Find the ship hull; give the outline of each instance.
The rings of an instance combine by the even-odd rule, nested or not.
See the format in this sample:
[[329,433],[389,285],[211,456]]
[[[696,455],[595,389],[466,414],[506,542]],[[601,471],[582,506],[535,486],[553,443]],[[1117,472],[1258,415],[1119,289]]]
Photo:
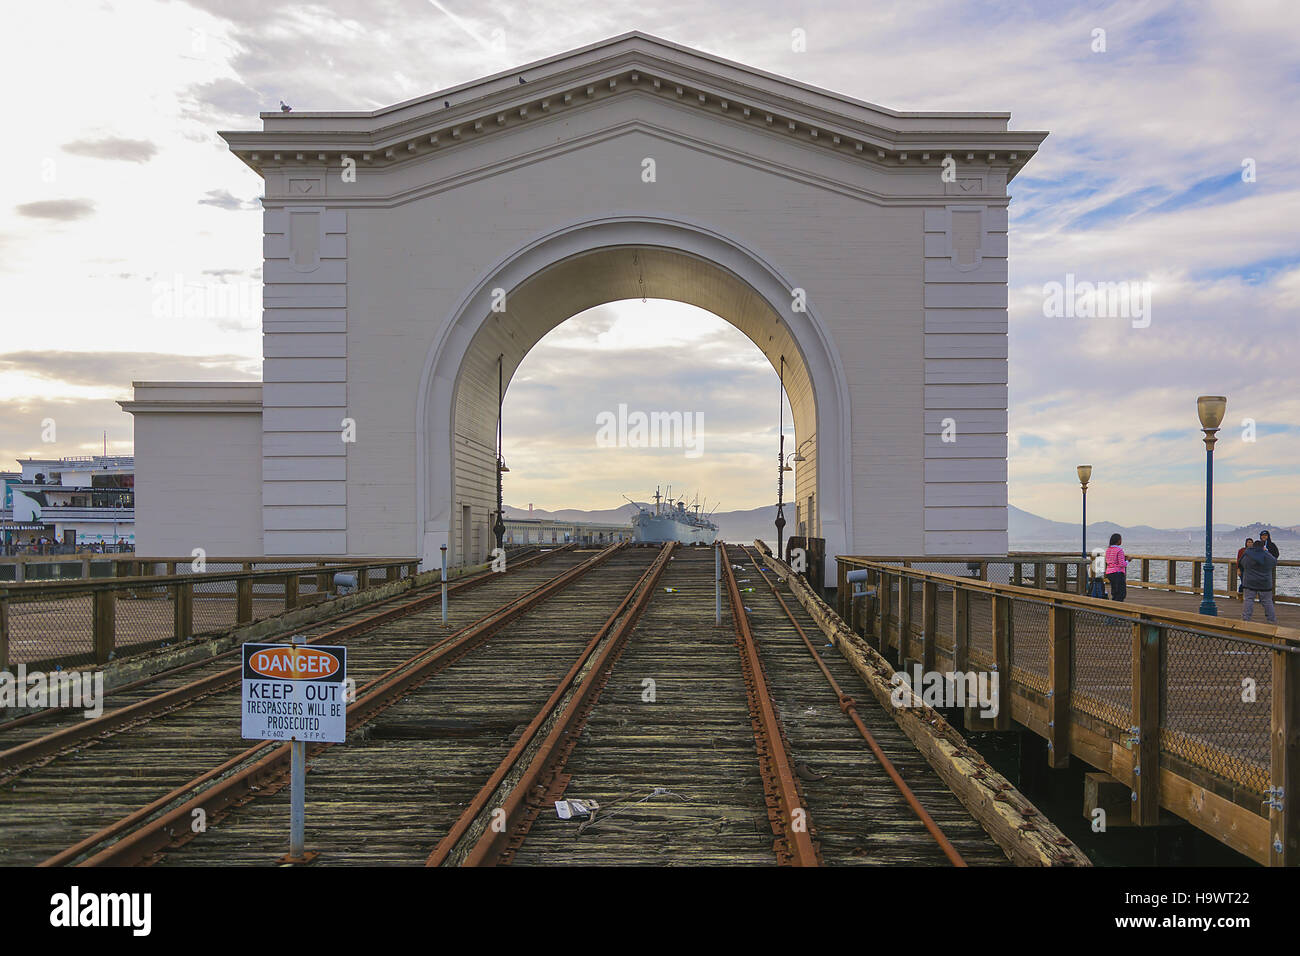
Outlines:
[[666,515],[642,515],[633,519],[634,541],[641,543],[666,543],[672,540],[682,544],[714,544],[718,530],[705,527],[695,526]]

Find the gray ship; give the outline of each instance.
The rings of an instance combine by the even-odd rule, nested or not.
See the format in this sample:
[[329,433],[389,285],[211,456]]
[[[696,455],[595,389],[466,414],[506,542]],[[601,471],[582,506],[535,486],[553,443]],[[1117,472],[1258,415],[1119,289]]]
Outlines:
[[661,495],[657,487],[654,499],[654,510],[632,501],[638,513],[631,518],[634,533],[633,540],[642,543],[663,543],[674,541],[689,545],[712,545],[718,534],[718,526],[709,520],[697,503],[689,508],[683,500],[674,501]]

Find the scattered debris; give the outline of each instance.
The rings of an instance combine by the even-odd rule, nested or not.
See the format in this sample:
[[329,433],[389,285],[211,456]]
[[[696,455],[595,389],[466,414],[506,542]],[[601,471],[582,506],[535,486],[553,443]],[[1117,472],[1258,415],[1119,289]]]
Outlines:
[[581,819],[590,816],[599,808],[598,801],[592,800],[571,799],[554,801],[557,815],[560,820]]

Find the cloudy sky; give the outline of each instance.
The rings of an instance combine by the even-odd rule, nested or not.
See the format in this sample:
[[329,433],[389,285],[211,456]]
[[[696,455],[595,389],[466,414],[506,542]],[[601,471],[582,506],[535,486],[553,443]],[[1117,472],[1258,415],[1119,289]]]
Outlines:
[[[1228,427],[1218,449],[1217,519],[1300,524],[1300,307],[1300,108],[1300,23],[1290,2],[873,2],[625,2],[579,5],[553,0],[349,0],[298,4],[244,0],[51,2],[8,8],[0,49],[12,141],[0,187],[0,469],[17,456],[80,454],[131,449],[131,419],[116,407],[132,380],[242,379],[260,376],[260,180],[227,152],[216,130],[257,127],[257,113],[286,100],[299,110],[376,108],[634,29],[896,109],[1011,110],[1015,127],[1053,132],[1011,191],[1011,502],[1064,521],[1075,515],[1074,464],[1095,464],[1091,514],[1123,523],[1192,526],[1202,517],[1203,446],[1197,440],[1195,396],[1229,395]],[[670,302],[603,306],[557,329],[525,361],[508,398],[505,418],[512,503],[607,508],[664,480],[740,509],[771,501],[777,383],[753,347],[726,323]],[[613,406],[616,384],[645,380],[634,400],[704,412],[708,455],[597,451],[592,445],[591,408]],[[1044,318],[1043,287],[1067,277],[1151,283],[1151,323],[1142,329],[1123,319]],[[558,374],[576,353],[599,355],[594,378],[566,387]],[[203,289],[203,306],[190,310],[172,289]],[[42,443],[42,421],[56,421],[55,443]],[[806,50],[791,49],[794,30],[805,31]]]

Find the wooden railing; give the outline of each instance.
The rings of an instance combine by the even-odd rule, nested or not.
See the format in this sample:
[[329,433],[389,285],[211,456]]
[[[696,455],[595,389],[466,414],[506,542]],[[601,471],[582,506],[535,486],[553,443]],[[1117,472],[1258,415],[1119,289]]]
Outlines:
[[[1137,565],[1136,574],[1132,572],[1133,564],[1129,565],[1130,569],[1128,586],[1198,594],[1203,592],[1205,556],[1195,557],[1179,555],[1135,554],[1130,556]],[[1215,586],[1215,597],[1237,598],[1238,571],[1235,554],[1229,557],[1213,557],[1214,569],[1226,568],[1227,587],[1224,591]],[[1190,584],[1178,584],[1180,566],[1191,566]],[[1165,570],[1165,581],[1153,581],[1151,575],[1153,563],[1156,567],[1163,565]],[[1300,595],[1274,593],[1274,599],[1286,602],[1300,602]],[[1300,568],[1300,560],[1282,559],[1277,562],[1278,567]]]
[[[839,557],[839,614],[863,639],[883,653],[896,652],[901,668],[916,662],[926,671],[988,672],[998,687],[1000,707],[986,726],[968,707],[968,724],[986,729],[1010,729],[1013,720],[1047,740],[1050,765],[1063,768],[1074,755],[1131,789],[1131,824],[1155,825],[1162,806],[1257,862],[1272,865],[1300,865],[1300,630],[1124,604],[916,569],[869,558]],[[865,592],[855,597],[844,584],[848,570],[867,569]]]
[[[60,555],[20,555],[0,556],[0,587],[32,580],[52,581],[178,573],[195,564],[195,557],[143,556],[134,553],[99,554],[86,553]],[[336,555],[295,555],[291,556],[236,556],[204,557],[202,566],[214,570],[255,570],[269,566],[335,566],[350,560]],[[60,573],[48,577],[29,573],[34,568],[59,568]],[[377,557],[367,560],[374,562],[403,561],[401,557]]]
[[189,567],[189,560],[145,560],[148,571],[164,565],[169,573],[67,580],[54,580],[0,585],[0,671],[19,661],[35,667],[101,664],[120,656],[251,623],[337,594],[334,575],[341,571],[355,576],[357,591],[415,576],[419,562],[413,559],[363,559],[270,570],[253,570],[254,563],[282,564],[299,560],[249,559],[242,570],[175,574],[177,563]]
[[[1013,552],[1006,557],[965,556],[872,555],[865,559],[842,557],[840,561],[865,560],[908,568],[914,567],[978,580],[1083,594],[1086,590],[1089,562],[1080,556],[1056,553]],[[845,594],[845,565],[840,563],[838,578],[838,594]]]

